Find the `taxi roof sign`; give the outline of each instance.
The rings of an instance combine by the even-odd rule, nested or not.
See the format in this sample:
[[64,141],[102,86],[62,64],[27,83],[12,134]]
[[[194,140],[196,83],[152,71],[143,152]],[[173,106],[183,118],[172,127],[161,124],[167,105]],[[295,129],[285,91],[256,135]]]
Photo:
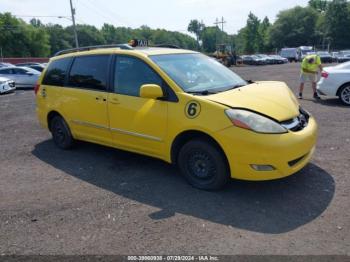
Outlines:
[[145,40],[133,39],[129,41],[128,44],[133,47],[147,47],[149,45],[149,41],[147,40]]

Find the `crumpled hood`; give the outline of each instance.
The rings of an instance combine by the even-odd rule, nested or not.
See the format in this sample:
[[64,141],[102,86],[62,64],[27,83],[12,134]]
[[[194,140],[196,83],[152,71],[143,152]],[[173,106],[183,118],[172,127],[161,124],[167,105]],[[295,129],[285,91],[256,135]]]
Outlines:
[[256,82],[243,87],[207,96],[205,97],[209,100],[223,104],[229,107],[238,108],[244,108],[269,116],[279,121],[283,121],[291,119],[299,115],[299,103],[292,92],[284,82],[266,81],[262,81],[260,82]]

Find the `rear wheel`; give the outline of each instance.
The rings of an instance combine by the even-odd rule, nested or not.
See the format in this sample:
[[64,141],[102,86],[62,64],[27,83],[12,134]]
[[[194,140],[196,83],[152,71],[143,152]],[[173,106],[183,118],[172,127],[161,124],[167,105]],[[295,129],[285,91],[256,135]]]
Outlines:
[[350,84],[348,85],[346,85],[341,88],[339,92],[339,98],[342,103],[348,106],[350,106]]
[[182,173],[191,185],[197,188],[207,190],[216,190],[221,188],[229,181],[229,169],[225,157],[220,149],[215,145],[207,141],[198,139],[199,140],[194,140],[187,143],[181,148],[178,158],[178,164]]
[[64,119],[60,116],[56,116],[51,120],[50,125],[50,129],[52,134],[53,140],[56,145],[57,146],[62,149],[69,149],[73,146],[74,140],[74,139],[67,124]]

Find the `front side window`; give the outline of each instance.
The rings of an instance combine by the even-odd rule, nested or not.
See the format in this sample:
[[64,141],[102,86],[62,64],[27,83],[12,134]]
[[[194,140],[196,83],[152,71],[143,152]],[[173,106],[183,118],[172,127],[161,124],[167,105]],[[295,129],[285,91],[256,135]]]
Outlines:
[[132,96],[139,96],[140,91],[140,87],[145,84],[156,84],[162,87],[162,80],[159,75],[154,72],[146,63],[137,58],[125,56],[121,56],[117,58],[114,76],[115,76],[114,87],[114,92],[120,94]]
[[71,58],[64,58],[62,59],[56,60],[51,62],[48,67],[44,78],[42,84],[47,85],[59,86],[63,86],[64,84],[66,73],[71,60]]
[[154,55],[149,57],[164,71],[186,92],[201,92],[205,91],[212,92],[219,92],[248,84],[245,81],[232,71],[213,59],[201,54],[193,53],[188,54],[178,54]]
[[94,56],[84,56],[76,57],[74,61],[69,75],[68,84],[69,87],[74,87],[86,89],[92,89],[101,91],[105,91],[107,87],[108,66],[109,60],[109,55],[98,55]]

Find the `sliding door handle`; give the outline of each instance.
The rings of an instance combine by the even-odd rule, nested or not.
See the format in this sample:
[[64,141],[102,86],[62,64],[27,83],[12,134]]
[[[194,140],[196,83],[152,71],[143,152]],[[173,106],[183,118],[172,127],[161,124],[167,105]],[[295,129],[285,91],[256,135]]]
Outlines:
[[120,103],[118,99],[116,98],[110,98],[109,101],[110,103],[115,104],[119,104]]

